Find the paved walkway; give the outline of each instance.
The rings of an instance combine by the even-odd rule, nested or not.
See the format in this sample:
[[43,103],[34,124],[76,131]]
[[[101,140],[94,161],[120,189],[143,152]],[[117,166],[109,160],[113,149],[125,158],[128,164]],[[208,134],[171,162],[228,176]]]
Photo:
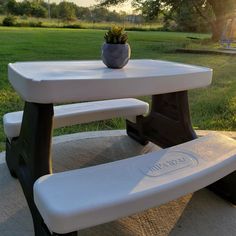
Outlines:
[[229,49],[225,48],[213,49],[198,49],[184,48],[180,48],[175,50],[177,51],[175,52],[185,53],[202,54],[206,54],[221,55],[236,56],[236,49],[234,48]]
[[[236,236],[236,209],[231,205],[207,190],[203,189],[193,194],[189,194],[179,199],[166,204],[129,217],[95,227],[80,231],[80,236],[185,236]],[[144,147],[138,144],[126,136],[124,131],[103,131],[99,132],[92,132],[69,135],[54,138],[53,143],[53,154],[54,172],[84,167],[128,157],[160,149],[156,145],[150,144]],[[32,221],[18,181],[14,179],[9,175],[4,158],[4,153],[0,153],[0,236],[33,236]],[[236,139],[236,133],[232,132],[226,132],[225,134]],[[210,131],[199,131],[198,135],[204,135]]]

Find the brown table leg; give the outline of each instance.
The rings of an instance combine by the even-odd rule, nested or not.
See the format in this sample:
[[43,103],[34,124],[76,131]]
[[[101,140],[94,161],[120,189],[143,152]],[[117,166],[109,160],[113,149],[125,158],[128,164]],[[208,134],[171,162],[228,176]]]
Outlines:
[[207,187],[210,190],[224,199],[228,201],[234,205],[236,205],[236,171],[232,173]]
[[[149,141],[151,141],[156,144],[164,148],[168,147],[192,140],[197,137],[192,127],[191,122],[189,111],[188,102],[187,91],[152,96],[152,105],[150,113],[147,117],[142,117],[144,116],[137,117],[137,123],[135,124],[127,120],[127,134],[134,139],[140,143],[144,145]],[[236,183],[236,172],[235,172],[225,177],[211,185],[207,187],[209,189],[235,205],[236,205]]]
[[[34,226],[35,236],[45,236],[52,235],[44,223],[42,218],[34,202],[33,195],[33,186],[35,181],[42,176],[52,172],[51,157],[51,140],[52,136],[53,114],[53,104],[40,104],[25,102],[24,112],[20,136],[14,139],[10,143],[7,139],[6,146],[6,161],[9,169],[12,176],[18,178],[22,187],[25,196],[32,215]],[[65,235],[76,236],[77,232]]]
[[188,98],[187,91],[178,92],[158,95],[152,95],[152,101],[151,110],[148,116],[146,117],[141,116],[137,117],[137,123],[133,123],[127,120],[127,134],[134,139],[144,145],[149,141],[150,141],[164,148],[172,146],[192,140],[197,137],[192,127],[191,122],[188,103]]

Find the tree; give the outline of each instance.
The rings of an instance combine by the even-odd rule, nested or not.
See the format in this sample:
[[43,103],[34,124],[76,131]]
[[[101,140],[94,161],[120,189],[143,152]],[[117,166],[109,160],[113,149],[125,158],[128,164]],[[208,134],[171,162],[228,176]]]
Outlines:
[[3,14],[5,10],[5,9],[6,5],[5,7],[6,3],[5,0],[0,0],[0,14]]
[[[50,14],[51,18],[58,18],[59,14],[58,9],[58,5],[55,3],[51,3],[50,6]],[[48,6],[49,5],[45,6],[48,7]]]
[[71,2],[66,2],[65,1],[61,2],[58,6],[58,17],[64,20],[74,20],[76,18],[77,6],[75,4]]
[[135,10],[141,11],[142,15],[145,19],[147,21],[151,21],[156,20],[161,10],[162,5],[161,1],[157,0],[136,0],[132,2],[133,7],[137,9]]
[[121,15],[115,11],[109,11],[107,16],[105,20],[108,22],[122,22],[122,20],[123,20]]
[[[192,6],[205,21],[211,26],[212,36],[212,40],[217,42],[220,38],[224,29],[225,24],[229,16],[230,17],[235,12],[236,8],[236,1],[234,0],[226,0],[222,1],[216,0],[191,0],[192,4]],[[206,8],[210,8],[213,14],[209,16],[209,15],[204,12]],[[175,0],[168,0],[171,2],[178,2]]]
[[23,1],[18,3],[18,14],[14,14],[17,15],[24,15],[29,16],[33,15],[31,13],[32,9],[31,6],[31,2],[27,0],[25,0]]
[[40,17],[45,17],[47,13],[47,9],[41,4],[44,3],[38,0],[31,1],[25,0],[21,2],[17,2],[14,0],[8,0],[8,1],[6,4],[6,9],[9,14],[16,15],[22,15]]
[[[209,22],[204,19],[192,5],[191,1],[184,1],[177,7],[169,9],[168,13],[164,15],[164,27],[168,29],[168,28],[172,28],[179,31],[196,32],[209,32],[211,28]],[[202,10],[202,14],[207,15],[210,20],[213,16],[211,8],[207,6],[206,6]]]
[[213,21],[209,21],[209,19],[204,14],[203,17],[207,20],[208,20],[211,25],[212,31],[212,38],[214,41],[218,40],[221,36],[224,29],[224,26],[226,22],[228,17],[232,16],[234,13],[236,9],[236,1],[234,0],[226,0],[222,1],[212,0],[208,0],[207,2],[211,7],[214,13],[215,17]]
[[99,22],[106,21],[106,17],[109,13],[109,12],[106,8],[102,7],[94,7],[96,8],[92,9],[91,14],[94,22]]
[[18,3],[14,0],[9,0],[6,5],[6,9],[8,14],[17,15],[18,15],[19,10],[18,7],[19,3]]
[[[236,0],[226,0],[222,1],[216,0],[133,0],[134,5],[139,6],[138,8],[151,19],[153,19],[158,16],[159,13],[164,11],[168,13],[172,13],[179,10],[183,6],[188,4],[189,9],[193,10],[207,22],[211,26],[212,36],[212,40],[217,41],[222,34],[225,23],[228,17],[233,14],[236,9]],[[101,5],[103,6],[116,5],[120,3],[127,1],[125,0],[101,0]],[[211,10],[212,15],[205,14],[207,8]],[[168,9],[168,11],[165,10]]]
[[92,20],[91,12],[89,8],[87,7],[78,7],[77,10],[77,15],[78,19],[83,20]]
[[41,3],[34,2],[32,3],[31,4],[31,16],[38,17],[40,17],[45,18],[47,15],[47,9],[44,7],[39,4]]

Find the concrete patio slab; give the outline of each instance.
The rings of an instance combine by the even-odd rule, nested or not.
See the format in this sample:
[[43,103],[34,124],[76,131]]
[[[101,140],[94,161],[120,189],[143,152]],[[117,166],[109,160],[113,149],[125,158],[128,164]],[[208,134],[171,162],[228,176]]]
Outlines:
[[[235,207],[218,197],[208,190],[204,189],[193,194],[189,194],[183,197],[169,203],[126,218],[80,231],[79,236],[168,236],[194,236],[205,235],[209,236],[236,235],[236,211]],[[68,135],[53,138],[53,164],[55,172],[85,167],[116,160],[154,151],[160,148],[151,143],[144,147],[127,137],[125,131],[109,131],[91,132]],[[31,217],[20,186],[17,180],[13,179],[8,172],[5,161],[5,153],[0,153],[0,236],[34,236]],[[232,132],[225,132],[225,134],[236,139],[236,133]],[[198,135],[201,136],[213,131],[198,131]]]
[[176,49],[176,52],[182,53],[186,53],[201,54],[206,54],[221,55],[236,56],[236,50],[234,49],[218,48],[220,49],[199,49],[183,48],[178,48],[180,49]]

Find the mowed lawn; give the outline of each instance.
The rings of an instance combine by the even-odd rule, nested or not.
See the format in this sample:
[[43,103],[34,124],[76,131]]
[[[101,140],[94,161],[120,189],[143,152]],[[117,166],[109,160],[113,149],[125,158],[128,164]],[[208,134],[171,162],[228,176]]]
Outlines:
[[[214,68],[214,74],[213,83],[210,87],[194,90],[189,92],[190,105],[193,125],[197,129],[228,130],[236,130],[236,61],[236,57],[213,55],[185,54],[175,53],[175,49],[181,47],[188,45],[195,44],[202,40],[192,40],[187,37],[197,37],[203,39],[209,38],[209,35],[199,34],[156,32],[133,32],[129,32],[129,42],[132,48],[132,58],[143,58],[160,59],[180,62],[199,65]],[[99,30],[52,29],[32,28],[8,28],[0,27],[0,150],[5,150],[4,143],[5,139],[3,131],[2,118],[5,113],[12,111],[21,110],[23,107],[23,102],[14,91],[7,80],[7,64],[11,62],[22,61],[53,60],[69,60],[96,59],[100,59],[100,49],[103,42],[103,36],[105,31]],[[82,131],[106,129],[117,129],[124,128],[124,121],[120,119],[108,120],[110,121],[96,122],[86,125],[80,125],[66,128],[55,131],[55,135],[65,133]],[[149,101],[149,97],[145,97],[144,100]]]

